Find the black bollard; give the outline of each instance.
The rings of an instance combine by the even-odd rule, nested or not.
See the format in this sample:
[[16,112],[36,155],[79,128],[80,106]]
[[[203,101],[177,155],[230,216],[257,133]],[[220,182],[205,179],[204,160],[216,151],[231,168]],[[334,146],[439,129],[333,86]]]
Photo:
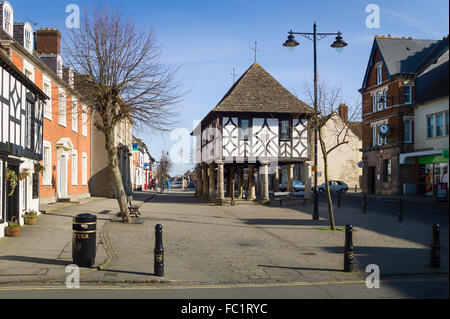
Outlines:
[[344,272],[349,272],[353,271],[354,263],[354,250],[352,237],[353,231],[353,226],[351,225],[346,225],[345,239],[344,254]]
[[341,206],[341,193],[340,190],[337,194],[337,198],[338,196],[337,201],[337,207],[340,208]]
[[364,193],[363,197],[362,208],[364,214],[368,213],[367,212],[367,197]]
[[403,214],[403,201],[401,198],[398,203],[399,207],[398,208],[398,218],[400,222],[403,222],[404,221]]
[[155,239],[154,260],[154,275],[156,276],[160,276],[160,277],[164,276],[164,252],[162,238],[162,225],[159,224],[155,226]]
[[430,267],[435,268],[440,268],[440,228],[439,224],[434,224],[432,227],[432,237],[431,252],[431,256]]

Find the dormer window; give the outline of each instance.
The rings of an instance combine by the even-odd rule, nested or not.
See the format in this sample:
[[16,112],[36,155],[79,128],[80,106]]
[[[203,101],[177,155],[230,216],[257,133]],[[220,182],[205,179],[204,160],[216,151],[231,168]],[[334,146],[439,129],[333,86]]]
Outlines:
[[62,57],[60,56],[58,56],[57,61],[57,74],[62,80],[63,76],[63,64]]
[[12,8],[8,2],[4,2],[3,5],[3,27],[4,31],[8,33],[11,36],[13,36],[13,12]]
[[28,28],[25,28],[24,31],[24,46],[28,51],[32,53],[34,48],[33,47],[33,31]]

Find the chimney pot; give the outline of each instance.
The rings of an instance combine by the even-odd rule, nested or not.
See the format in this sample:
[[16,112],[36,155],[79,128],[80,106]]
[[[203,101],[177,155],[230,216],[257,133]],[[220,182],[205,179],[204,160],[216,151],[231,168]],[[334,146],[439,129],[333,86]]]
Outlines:
[[48,28],[44,30],[38,30],[36,33],[36,51],[42,54],[55,54],[60,55],[60,45],[61,33],[53,27],[51,30]]
[[343,103],[339,105],[338,109],[338,113],[341,118],[344,122],[347,122],[348,120],[348,106],[345,104]]

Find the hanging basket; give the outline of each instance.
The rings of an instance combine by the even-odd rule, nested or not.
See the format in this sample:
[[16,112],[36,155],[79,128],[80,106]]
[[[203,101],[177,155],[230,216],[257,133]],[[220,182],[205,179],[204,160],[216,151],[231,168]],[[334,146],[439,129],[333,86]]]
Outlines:
[[15,216],[13,216],[7,228],[8,236],[11,237],[20,237],[22,228],[17,222],[17,220]]

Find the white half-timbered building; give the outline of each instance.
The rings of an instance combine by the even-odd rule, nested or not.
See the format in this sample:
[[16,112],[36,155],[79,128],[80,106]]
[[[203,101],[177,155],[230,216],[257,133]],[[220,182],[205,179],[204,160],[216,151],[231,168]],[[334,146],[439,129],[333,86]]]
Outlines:
[[[35,167],[42,160],[43,140],[43,110],[44,104],[48,97],[11,62],[9,58],[0,51],[0,237],[5,236],[5,228],[14,216],[22,225],[24,212],[32,210],[39,211],[39,172],[35,173]],[[11,175],[16,175],[19,179],[16,188],[11,186]]]
[[[310,123],[314,112],[313,108],[301,101],[288,91],[257,63],[255,62],[231,88],[219,103],[201,122],[192,134],[196,139],[197,184],[195,196],[214,201],[220,206],[225,200],[224,180],[229,197],[237,173],[238,179],[238,198],[244,198],[244,185],[247,184],[247,200],[259,198],[262,203],[269,202],[269,190],[278,191],[280,167],[288,171],[288,191],[292,191],[293,170],[295,165],[302,167],[302,178],[307,185],[309,177],[309,167],[308,163],[311,159],[311,130]],[[256,169],[259,175],[254,179]],[[244,184],[244,174],[247,180]]]

